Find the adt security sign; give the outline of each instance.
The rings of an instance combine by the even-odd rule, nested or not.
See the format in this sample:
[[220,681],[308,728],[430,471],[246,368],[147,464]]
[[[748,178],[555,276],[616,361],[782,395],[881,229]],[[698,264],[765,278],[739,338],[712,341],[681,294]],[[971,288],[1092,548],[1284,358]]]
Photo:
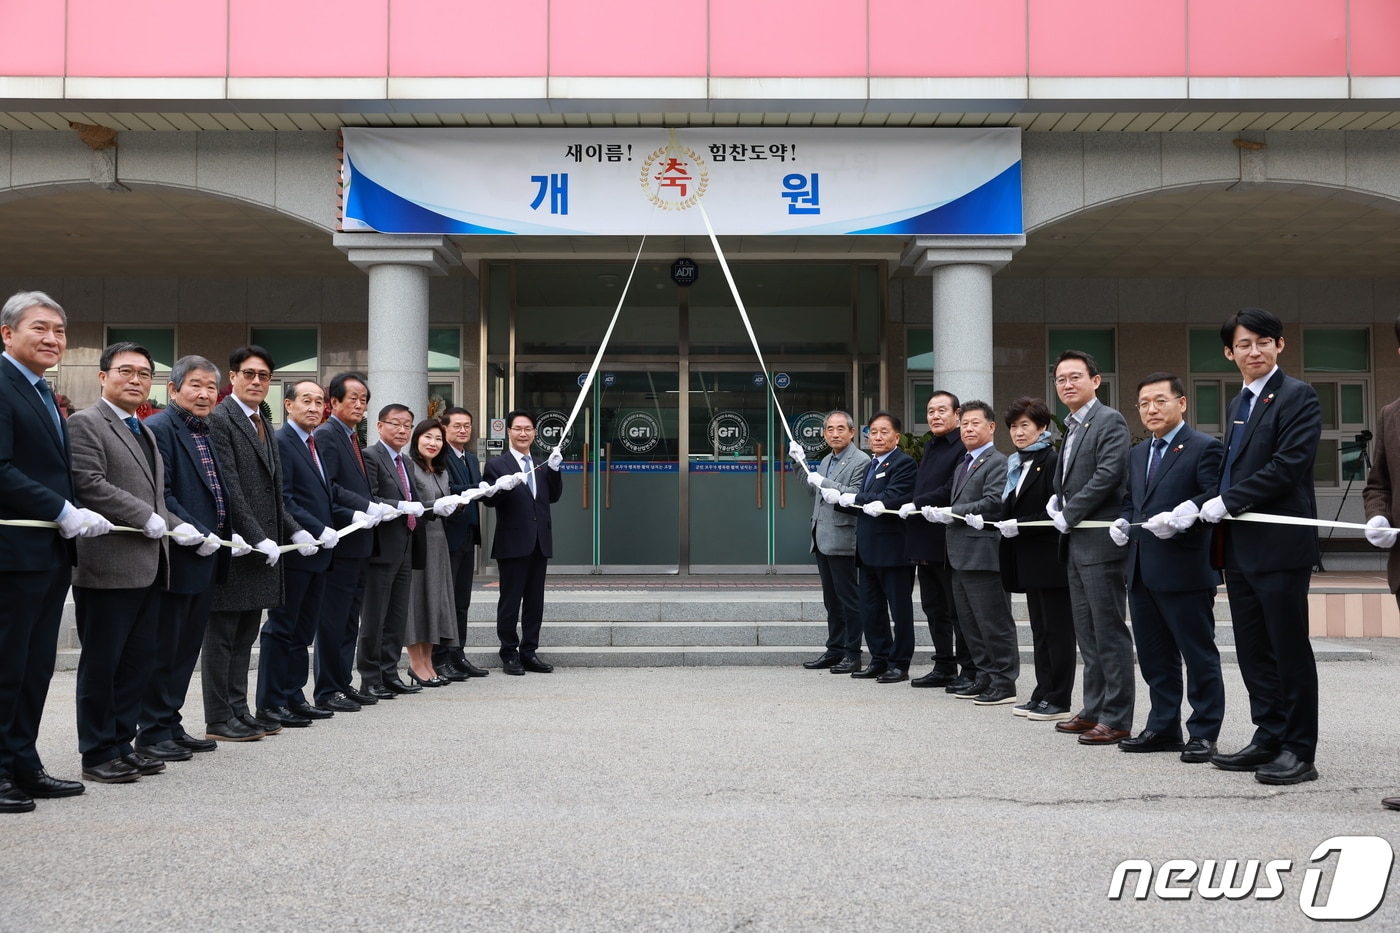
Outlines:
[[788,373],[782,372],[774,373],[773,382],[775,387],[779,389],[785,389],[789,387],[791,383],[791,379]]
[[694,284],[698,278],[698,267],[694,261],[689,258],[683,257],[676,259],[671,268],[671,277],[676,285],[682,287],[688,287]]
[[577,379],[577,384],[582,388],[587,381],[588,375],[587,373],[580,373]]
[[754,387],[762,387],[766,381],[765,375],[761,373],[756,373],[752,375],[752,383]]

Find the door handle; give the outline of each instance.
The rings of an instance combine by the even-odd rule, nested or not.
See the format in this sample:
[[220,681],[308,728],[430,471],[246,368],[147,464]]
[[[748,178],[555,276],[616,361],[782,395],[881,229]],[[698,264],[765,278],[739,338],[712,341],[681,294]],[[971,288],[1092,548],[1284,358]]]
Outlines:
[[787,461],[785,458],[777,460],[776,468],[778,471],[778,505],[779,509],[785,509],[786,476],[789,471],[786,465]]
[[763,481],[764,449],[762,444],[757,444],[756,473],[757,478],[756,491],[756,509],[763,509]]
[[611,504],[611,474],[612,444],[608,442],[605,446],[604,489],[604,500],[603,507],[610,510]]
[[582,446],[582,481],[581,508],[586,511],[589,507],[589,489],[590,485],[589,454],[589,445],[585,442]]

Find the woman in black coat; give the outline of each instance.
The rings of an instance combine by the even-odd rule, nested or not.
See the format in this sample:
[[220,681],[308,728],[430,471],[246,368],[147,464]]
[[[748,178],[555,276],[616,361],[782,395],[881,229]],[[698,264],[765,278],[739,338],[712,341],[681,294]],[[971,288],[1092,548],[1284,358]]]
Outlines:
[[1059,534],[1053,527],[1019,528],[1019,522],[1048,521],[1046,505],[1053,492],[1053,477],[1059,460],[1048,429],[1052,417],[1044,399],[1021,397],[1012,402],[1003,418],[1018,451],[1010,456],[1001,517],[1000,567],[1004,589],[1026,594],[1033,644],[1036,684],[1028,702],[1012,708],[1015,714],[1039,721],[1067,720],[1073,715],[1070,705],[1075,675],[1077,647],[1065,566],[1057,556]]

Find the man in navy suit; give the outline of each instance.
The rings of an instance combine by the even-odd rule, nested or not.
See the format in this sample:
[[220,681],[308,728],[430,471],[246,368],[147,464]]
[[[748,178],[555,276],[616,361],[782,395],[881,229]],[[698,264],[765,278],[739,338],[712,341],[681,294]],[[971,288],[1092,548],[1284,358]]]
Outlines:
[[506,415],[511,450],[486,462],[483,477],[497,490],[482,501],[497,512],[492,554],[500,569],[500,593],[497,610],[497,630],[504,673],[522,676],[526,671],[549,674],[554,668],[537,655],[542,619],[547,562],[552,556],[552,523],[550,506],[562,496],[562,479],[559,471],[562,457],[557,448],[547,457],[547,469],[537,469],[539,461],[530,454],[537,432],[532,414],[517,409]]
[[[453,578],[458,639],[455,647],[434,646],[433,663],[435,670],[453,680],[487,676],[489,672],[470,662],[465,655],[467,625],[476,558],[476,547],[481,543],[479,506],[476,501],[468,501],[442,522],[447,537]],[[449,491],[453,494],[465,494],[477,488],[481,481],[481,471],[476,455],[468,449],[472,437],[473,416],[466,408],[453,407],[446,410],[441,418],[448,443],[445,459],[449,476]]]
[[112,527],[104,518],[74,504],[69,437],[43,373],[59,363],[66,347],[66,316],[59,304],[42,292],[21,292],[11,296],[0,310],[0,336],[6,348],[0,361],[0,518],[57,522],[58,528],[0,527],[0,642],[0,813],[33,811],[35,797],[64,797],[83,793],[83,783],[56,779],[46,773],[35,746],[53,668],[64,601],[69,587],[75,549],[63,539],[104,533]]
[[[1254,771],[1257,782],[1285,786],[1318,779],[1314,763],[1318,728],[1318,685],[1315,661],[1309,641],[1307,597],[1311,572],[1320,557],[1315,527],[1231,521],[1217,530],[1241,674],[1248,690],[1255,733],[1250,743],[1238,753],[1213,755],[1211,762],[1224,770]],[[1251,512],[1316,519],[1313,467],[1321,434],[1321,408],[1316,392],[1307,384],[1287,376],[1276,363],[1285,346],[1281,321],[1268,311],[1248,307],[1226,321],[1220,331],[1226,357],[1236,363],[1246,385],[1228,412],[1229,433],[1219,481],[1219,494],[1200,508],[1200,519],[1212,523]]]
[[[1130,451],[1127,483],[1121,514],[1109,531],[1116,545],[1128,547],[1127,582],[1138,664],[1149,690],[1150,710],[1144,731],[1118,743],[1123,752],[1180,751],[1184,763],[1207,762],[1214,752],[1224,712],[1224,687],[1215,635],[1213,605],[1221,574],[1210,566],[1208,528],[1191,526],[1171,515],[1180,503],[1190,502],[1183,515],[1216,496],[1223,447],[1217,439],[1193,430],[1184,420],[1187,406],[1183,384],[1175,375],[1158,372],[1139,382],[1137,407],[1143,424],[1152,434],[1151,442],[1139,444]],[[1180,709],[1183,696],[1182,661],[1192,712],[1186,723],[1189,741],[1182,745]]]
[[856,534],[856,557],[860,568],[862,629],[873,659],[866,668],[850,673],[852,678],[875,679],[878,684],[906,681],[914,650],[912,603],[914,567],[905,556],[905,527],[896,510],[911,499],[918,467],[913,459],[897,449],[901,428],[898,416],[882,411],[874,413],[868,424],[868,437],[872,460],[859,493],[844,493],[838,500],[838,506],[858,516]]
[[166,760],[187,760],[195,752],[215,751],[217,742],[189,735],[183,727],[181,712],[202,645],[216,582],[226,579],[232,552],[218,543],[233,534],[223,477],[214,453],[207,420],[217,402],[220,374],[213,362],[201,356],[185,356],[175,362],[169,379],[169,405],[143,423],[153,434],[165,468],[164,498],[167,509],[178,522],[188,524],[206,539],[197,548],[177,547],[170,550],[169,584],[161,595],[156,634],[157,650],[155,665],[140,706],[137,750],[150,757]]
[[331,488],[319,461],[312,432],[320,424],[324,408],[324,393],[313,380],[301,380],[289,387],[283,401],[287,421],[275,435],[283,470],[283,497],[286,510],[301,528],[292,535],[292,542],[302,546],[285,557],[283,604],[270,608],[260,634],[260,658],[257,685],[257,718],[289,727],[306,727],[314,720],[330,718],[337,711],[358,711],[358,704],[340,703],[324,708],[311,707],[303,694],[308,672],[308,649],[314,640],[325,578],[339,536],[333,526]]

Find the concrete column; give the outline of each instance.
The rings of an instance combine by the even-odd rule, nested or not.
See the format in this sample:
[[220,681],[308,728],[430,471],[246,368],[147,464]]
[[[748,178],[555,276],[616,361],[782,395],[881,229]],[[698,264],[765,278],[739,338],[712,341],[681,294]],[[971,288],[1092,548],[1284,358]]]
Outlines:
[[410,408],[418,421],[427,413],[429,294],[429,275],[446,275],[450,266],[462,264],[459,250],[446,237],[360,233],[339,233],[334,236],[334,245],[346,253],[349,261],[369,274],[368,335],[369,378],[372,400],[367,417],[370,439],[376,438],[375,423],[380,407],[390,403],[402,403]]
[[1024,236],[986,237],[917,237],[906,247],[900,264],[912,267],[916,275],[929,275],[932,287],[932,337],[935,385],[957,394],[963,400],[981,399],[999,407],[1002,401],[994,398],[994,356],[992,278],[994,273],[1010,261],[1015,251],[1025,244]]

